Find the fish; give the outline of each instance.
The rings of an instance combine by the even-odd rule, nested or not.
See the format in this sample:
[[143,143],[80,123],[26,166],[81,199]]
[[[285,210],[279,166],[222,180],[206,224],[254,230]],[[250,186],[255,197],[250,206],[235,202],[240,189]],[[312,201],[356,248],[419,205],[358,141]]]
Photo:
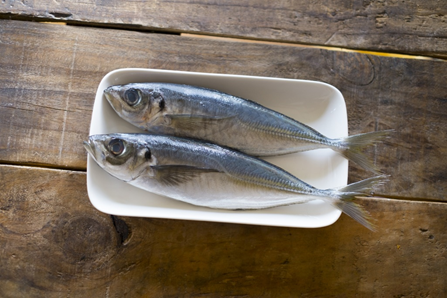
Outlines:
[[379,174],[379,168],[362,152],[365,148],[383,140],[392,130],[377,131],[339,138],[329,138],[309,126],[250,100],[238,97],[215,90],[190,85],[167,83],[129,83],[131,84],[110,86],[104,90],[105,97],[112,107],[121,118],[141,129],[153,134],[163,134],[198,139],[239,150],[247,154],[259,157],[273,156],[324,148],[329,148],[339,153],[368,171]]
[[373,230],[368,213],[361,206],[354,202],[355,197],[361,195],[369,195],[372,189],[386,180],[384,175],[369,178],[340,188],[328,189],[318,189],[303,181],[286,171],[268,162],[233,149],[202,141],[165,135],[116,133],[91,135],[84,143],[85,149],[100,167],[115,178],[147,191],[194,205],[216,209],[239,210],[255,210],[302,203],[318,199],[325,200],[367,228]]

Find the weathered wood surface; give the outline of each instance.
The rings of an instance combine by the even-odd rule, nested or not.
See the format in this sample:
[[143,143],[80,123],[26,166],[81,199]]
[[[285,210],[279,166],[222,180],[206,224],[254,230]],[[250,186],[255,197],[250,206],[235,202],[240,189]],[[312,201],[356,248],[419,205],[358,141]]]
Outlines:
[[98,212],[88,201],[85,182],[85,173],[1,165],[0,176],[0,297],[13,297],[296,297],[445,297],[447,293],[445,278],[447,271],[447,236],[445,232],[447,225],[447,203],[398,202],[380,199],[367,199],[361,201],[377,220],[377,232],[371,232],[344,215],[332,226],[319,229],[298,229],[187,221],[118,217],[114,217]]
[[[447,61],[403,59],[313,48],[196,38],[192,37],[0,20],[0,163],[50,166],[55,170],[0,164],[0,297],[298,297],[443,297],[447,295],[446,270],[446,203],[361,199],[362,203],[377,221],[377,233],[370,232],[344,215],[332,226],[319,229],[296,229],[186,221],[117,217],[99,213],[88,201],[85,182],[86,155],[81,142],[87,137],[95,92],[101,78],[111,70],[124,67],[139,67],[319,80],[332,84],[342,91],[347,103],[350,134],[389,128],[397,130],[393,138],[369,151],[381,169],[390,176],[390,181],[380,192],[385,195],[446,200],[447,106]],[[444,56],[446,52],[445,7],[434,1],[414,2],[369,1],[346,6],[346,1],[319,3],[258,2],[249,4],[253,9],[242,10],[236,5],[160,2],[154,3],[116,2],[12,1],[0,1],[0,14],[4,17],[15,16],[62,19],[88,23],[110,23],[177,32],[190,32],[407,52]],[[355,181],[372,175],[353,165],[350,169],[350,180]],[[60,168],[81,170],[66,171]]]
[[[347,103],[350,135],[380,129],[395,129],[396,133],[384,144],[370,150],[370,155],[385,173],[391,175],[390,182],[379,192],[384,195],[417,197],[444,200],[447,185],[446,168],[447,86],[444,81],[447,76],[447,62],[439,60],[400,59],[348,52],[333,51],[311,48],[201,39],[189,37],[133,32],[119,30],[86,28],[4,20],[0,20],[0,158],[4,163],[25,164],[37,164],[60,168],[85,169],[86,153],[81,144],[88,134],[91,112],[97,87],[102,77],[113,69],[127,67],[141,67],[217,73],[228,73],[317,80],[329,83],[341,90]],[[352,165],[350,172],[351,181],[368,178],[371,174]]]
[[4,17],[31,17],[49,20],[61,20],[71,22],[93,23],[137,29],[146,29],[207,34],[324,45],[362,49],[411,53],[447,57],[447,7],[443,0],[428,0],[424,1],[412,0],[401,1],[397,0],[380,0],[356,1],[346,0],[324,1],[272,1],[268,0],[244,1],[117,1],[56,1],[52,0],[30,1],[3,0],[0,4],[0,14]]

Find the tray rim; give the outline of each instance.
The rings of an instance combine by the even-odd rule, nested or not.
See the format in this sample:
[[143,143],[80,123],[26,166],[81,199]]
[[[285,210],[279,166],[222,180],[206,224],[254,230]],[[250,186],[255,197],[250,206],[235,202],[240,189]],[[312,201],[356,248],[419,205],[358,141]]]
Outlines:
[[[145,73],[149,72],[153,73],[182,75],[205,76],[229,78],[237,78],[258,79],[270,81],[301,82],[299,83],[316,84],[323,85],[330,88],[341,97],[343,101],[344,111],[346,115],[346,103],[342,94],[337,88],[327,83],[318,81],[310,80],[294,79],[244,75],[196,72],[158,69],[144,68],[120,68],[109,72],[100,80],[95,97],[95,101],[92,113],[92,121],[94,116],[95,108],[98,97],[102,97],[103,83],[108,80],[113,76],[121,73],[132,72],[140,72]],[[89,169],[92,164],[96,164],[90,156],[88,156],[87,163],[87,189],[90,201],[95,208],[104,213],[122,216],[140,217],[161,218],[167,218],[185,220],[205,221],[231,223],[244,224],[271,226],[291,227],[312,228],[316,228],[328,226],[336,222],[341,215],[341,211],[335,209],[336,216],[334,216],[332,221],[320,225],[304,226],[297,226],[285,225],[278,222],[264,223],[237,221],[233,221],[223,220],[219,218],[199,219],[195,219],[188,216],[181,216],[177,214],[175,217],[172,217],[161,214],[157,215],[151,215],[131,214],[128,212],[111,212],[91,196],[91,181],[89,173]],[[345,177],[346,183],[347,185],[348,173],[348,167],[346,163]],[[89,135],[91,135],[94,128],[91,121]],[[345,120],[346,124],[346,136],[347,134],[347,115]]]

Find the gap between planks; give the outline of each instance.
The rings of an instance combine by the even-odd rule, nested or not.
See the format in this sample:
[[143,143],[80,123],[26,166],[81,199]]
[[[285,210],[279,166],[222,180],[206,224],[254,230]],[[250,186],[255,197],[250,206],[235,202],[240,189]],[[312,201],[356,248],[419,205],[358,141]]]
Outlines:
[[[36,164],[17,163],[11,162],[5,163],[4,161],[0,161],[0,167],[6,167],[19,168],[33,170],[44,170],[55,171],[70,172],[78,174],[85,174],[87,173],[86,169],[66,168],[60,168],[52,165]],[[364,200],[375,200],[396,201],[400,201],[416,203],[426,203],[447,204],[447,201],[443,201],[441,200],[424,198],[410,197],[391,196],[386,194],[374,193],[374,195],[368,196],[357,196],[356,198]]]
[[[394,53],[364,50],[359,50],[340,47],[332,46],[320,45],[304,44],[281,41],[271,41],[251,38],[233,37],[228,37],[206,34],[199,34],[180,32],[181,33],[175,32],[177,34],[182,37],[196,38],[203,39],[231,42],[249,43],[269,45],[273,45],[295,47],[322,49],[332,51],[348,52],[355,53],[396,58],[405,59],[432,60],[447,60],[442,58],[419,55],[405,54]],[[89,24],[85,24],[70,23],[54,21],[40,21],[40,23],[62,25],[77,26],[81,27],[86,25],[93,28],[112,29],[120,30],[121,28],[112,26]],[[128,28],[122,28],[129,31],[137,31],[148,32],[148,30],[139,30]],[[160,31],[156,34],[173,34],[174,32],[164,31]]]
[[46,164],[42,163],[24,162],[19,162],[0,160],[0,167],[11,166],[9,167],[24,168],[34,169],[45,170],[55,170],[66,171],[82,173],[86,173],[86,169],[84,168],[70,167],[66,167],[59,165]]
[[180,36],[186,37],[206,39],[215,40],[219,40],[233,42],[263,44],[284,46],[308,48],[321,49],[332,51],[336,51],[358,53],[372,55],[406,59],[431,60],[443,60],[443,59],[426,56],[393,53],[372,51],[364,50],[357,50],[332,46],[313,45],[293,43],[288,42],[274,41],[268,41],[253,39],[248,39],[229,37],[224,37],[208,35],[195,34],[185,33],[181,33]]

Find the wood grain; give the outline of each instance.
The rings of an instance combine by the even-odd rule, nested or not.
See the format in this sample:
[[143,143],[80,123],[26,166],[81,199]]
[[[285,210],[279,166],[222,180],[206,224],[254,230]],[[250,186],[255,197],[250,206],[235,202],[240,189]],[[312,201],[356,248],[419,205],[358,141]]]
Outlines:
[[[153,68],[317,80],[329,83],[340,89],[347,103],[350,134],[385,129],[395,129],[392,138],[367,152],[383,172],[390,175],[390,182],[380,191],[380,195],[417,197],[444,200],[447,178],[445,173],[447,140],[445,128],[447,124],[447,87],[443,79],[447,76],[446,62],[438,60],[401,59],[348,52],[333,51],[312,48],[201,39],[178,36],[54,25],[15,21],[0,20],[0,132],[0,160],[5,163],[22,164],[39,164],[58,168],[85,169],[86,155],[81,143],[88,135],[92,107],[97,86],[106,73],[117,68],[130,67]],[[371,175],[352,164],[350,171],[351,182],[366,178]]]
[[370,199],[359,200],[377,221],[377,232],[371,232],[344,215],[333,226],[317,229],[284,228],[216,223],[112,216],[101,213],[92,207],[87,197],[84,173],[78,172],[0,165],[0,238],[0,297],[6,297],[274,297],[444,297],[447,293],[445,278],[447,264],[446,203],[424,203]]
[[[411,59],[293,45],[297,43],[414,54],[447,58],[447,7],[437,0],[295,1],[129,1],[1,0],[0,6],[0,74],[0,297],[352,297],[447,297],[446,174],[447,128],[447,62],[439,59]],[[396,132],[386,142],[368,150],[368,154],[391,179],[378,193],[389,197],[411,197],[412,201],[371,198],[358,199],[376,221],[377,232],[371,232],[344,215],[333,225],[318,229],[299,229],[145,218],[111,216],[97,211],[88,200],[85,180],[86,154],[81,142],[87,138],[95,92],[102,77],[111,70],[125,67],[137,67],[317,80],[332,84],[343,93],[347,105],[350,134],[393,128]],[[74,25],[102,26],[103,29],[5,20],[9,19],[62,21]],[[349,174],[351,183],[372,175],[351,164]],[[238,37],[238,41],[227,39],[213,39],[208,36]],[[263,43],[259,41],[280,41],[288,44]],[[202,38],[179,33],[199,33]],[[108,26],[133,30],[111,30]]]
[[328,1],[271,1],[267,0],[235,1],[216,1],[212,0],[194,1],[59,1],[50,0],[36,1],[25,1],[5,0],[0,2],[0,14],[5,18],[34,18],[75,23],[94,24],[144,30],[159,30],[171,32],[184,32],[290,42],[395,52],[400,52],[447,57],[447,7],[437,0],[417,1],[379,0],[357,1],[342,0]]

